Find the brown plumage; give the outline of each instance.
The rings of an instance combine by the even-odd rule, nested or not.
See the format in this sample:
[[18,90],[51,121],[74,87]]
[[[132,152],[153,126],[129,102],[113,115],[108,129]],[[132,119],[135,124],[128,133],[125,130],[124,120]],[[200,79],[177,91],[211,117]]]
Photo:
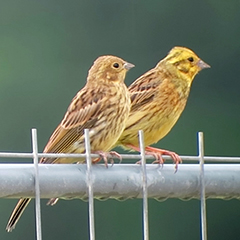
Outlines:
[[158,63],[155,68],[151,69],[140,77],[128,87],[130,92],[132,105],[126,127],[116,145],[120,145],[124,147],[139,151],[138,130],[143,130],[146,149],[146,153],[154,155],[159,163],[163,163],[162,155],[166,154],[171,156],[177,165],[181,160],[177,154],[173,152],[148,146],[157,142],[165,136],[172,128],[180,116],[185,107],[189,94],[192,81],[198,72],[205,68],[209,68],[210,66],[202,61],[194,52],[189,49],[182,47],[174,47],[165,58]]
[[[120,58],[113,56],[100,56],[94,63],[89,72],[86,85],[77,94],[73,99],[62,121],[53,133],[43,152],[46,153],[85,153],[84,136],[84,129],[89,129],[91,151],[101,153],[110,150],[120,136],[124,128],[130,109],[130,95],[124,83],[125,76],[127,71],[135,65],[128,63]],[[9,233],[14,228],[21,215],[31,199],[24,198],[19,200],[8,222],[6,229]],[[80,162],[78,158],[41,158],[40,163],[44,164],[48,163],[53,164]],[[53,199],[49,202],[54,204],[57,199]]]

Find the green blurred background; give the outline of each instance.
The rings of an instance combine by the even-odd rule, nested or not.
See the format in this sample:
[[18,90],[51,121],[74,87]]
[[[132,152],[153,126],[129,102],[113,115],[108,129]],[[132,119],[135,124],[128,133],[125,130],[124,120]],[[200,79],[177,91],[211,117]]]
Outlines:
[[[240,156],[239,95],[240,82],[239,78],[240,34],[240,1],[196,0],[124,0],[120,1],[106,0],[101,1],[23,0],[0,1],[0,99],[1,122],[0,129],[0,151],[19,152],[31,152],[30,128],[38,128],[39,151],[43,149],[49,137],[62,118],[73,96],[85,83],[88,69],[99,55],[110,54],[119,56],[137,66],[127,74],[127,86],[143,73],[153,67],[175,45],[190,47],[205,61],[213,67],[201,72],[194,81],[187,106],[182,116],[172,131],[157,146],[175,151],[182,155],[197,155],[196,135],[199,130],[205,133],[205,151],[206,155],[225,156]],[[182,239],[200,239],[200,204],[198,200],[183,201],[176,199],[170,199],[161,203],[154,200],[149,200],[149,213],[150,239],[165,239],[169,240]],[[109,200],[103,202],[95,201],[96,221],[96,236],[98,240],[119,240],[126,239],[137,240],[142,239],[142,229],[141,200],[130,200],[123,202]],[[42,211],[43,239],[88,239],[88,226],[87,203],[78,200],[60,201],[53,207],[45,206],[46,200],[42,200]],[[225,201],[221,200],[207,200],[208,239],[239,239],[240,202],[236,200]],[[5,233],[5,227],[10,214],[17,200],[0,199],[0,239],[35,240],[34,209],[31,202],[14,231],[10,233]],[[26,161],[17,159],[0,159],[4,163]]]

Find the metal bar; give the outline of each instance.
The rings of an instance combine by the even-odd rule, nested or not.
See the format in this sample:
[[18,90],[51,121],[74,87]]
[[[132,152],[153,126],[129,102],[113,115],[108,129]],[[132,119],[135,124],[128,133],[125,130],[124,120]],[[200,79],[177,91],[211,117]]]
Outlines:
[[199,132],[198,135],[198,147],[199,155],[200,173],[200,186],[201,190],[200,194],[201,204],[201,232],[202,240],[207,240],[207,232],[206,213],[206,206],[205,191],[205,187],[204,168],[204,143],[203,132]]
[[139,132],[139,143],[141,158],[142,174],[142,178],[143,204],[143,226],[144,240],[149,240],[149,234],[148,215],[148,191],[147,180],[146,163],[145,154],[144,137],[143,132],[141,129]]
[[[200,199],[200,188],[199,165],[195,164],[180,164],[177,173],[175,174],[174,164],[164,164],[163,168],[153,164],[147,164],[146,168],[148,179],[148,198],[163,199],[171,198],[190,199],[195,198]],[[106,168],[104,164],[95,164],[91,167],[94,178],[94,198],[103,199],[113,198],[115,199],[142,198],[142,169],[136,164],[114,164],[113,167]],[[65,198],[70,197],[84,199],[88,199],[86,179],[87,169],[86,164],[39,164],[39,177],[41,193],[41,198],[49,198],[58,197]],[[233,198],[240,199],[240,164],[204,164],[205,192],[206,198],[212,198],[229,199]],[[34,168],[33,164],[0,164],[0,197],[11,198],[29,197],[34,198]]]
[[[38,158],[46,157],[50,157],[54,158],[57,157],[61,157],[66,158],[64,157],[79,158],[86,158],[86,154],[77,154],[57,153],[38,153]],[[204,161],[207,162],[209,161],[214,162],[226,162],[239,163],[240,161],[240,157],[224,157],[204,156]],[[33,158],[33,154],[31,153],[16,153],[0,152],[0,158]],[[122,159],[134,159],[138,160],[141,158],[139,154],[121,154]],[[180,156],[183,161],[199,161],[199,157],[197,156]],[[151,155],[146,155],[145,158],[155,160],[155,158]],[[91,154],[91,157],[94,158],[100,157],[100,155],[98,154]],[[163,158],[167,160],[171,160],[172,159],[168,156],[163,155]],[[114,158],[114,156],[110,155],[110,157]]]
[[37,131],[36,129],[32,129],[32,144],[33,156],[35,181],[35,204],[36,222],[36,230],[37,240],[42,240],[41,222],[41,218],[40,199],[40,192],[39,179],[38,160],[38,152],[37,135]]
[[87,168],[87,180],[88,192],[89,210],[89,230],[90,240],[95,240],[95,235],[94,216],[94,204],[93,185],[92,166],[91,155],[90,142],[89,133],[89,129],[85,129],[84,131],[85,143],[86,154]]

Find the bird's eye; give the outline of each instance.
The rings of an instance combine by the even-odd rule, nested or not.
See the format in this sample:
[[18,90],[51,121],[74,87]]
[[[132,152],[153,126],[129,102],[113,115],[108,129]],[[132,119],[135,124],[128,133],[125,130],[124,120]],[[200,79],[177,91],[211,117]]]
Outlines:
[[189,57],[188,59],[191,63],[192,62],[194,61],[193,57]]
[[113,66],[114,68],[118,68],[119,66],[119,64],[118,63],[114,63]]

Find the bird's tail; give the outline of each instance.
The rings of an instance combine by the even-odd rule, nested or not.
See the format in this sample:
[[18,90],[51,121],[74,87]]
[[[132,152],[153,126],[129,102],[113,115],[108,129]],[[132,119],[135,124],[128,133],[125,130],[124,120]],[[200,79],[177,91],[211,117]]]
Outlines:
[[15,227],[17,223],[23,212],[31,200],[30,198],[22,198],[24,199],[20,199],[14,209],[9,219],[8,223],[6,227],[6,231],[9,232],[11,232]]

